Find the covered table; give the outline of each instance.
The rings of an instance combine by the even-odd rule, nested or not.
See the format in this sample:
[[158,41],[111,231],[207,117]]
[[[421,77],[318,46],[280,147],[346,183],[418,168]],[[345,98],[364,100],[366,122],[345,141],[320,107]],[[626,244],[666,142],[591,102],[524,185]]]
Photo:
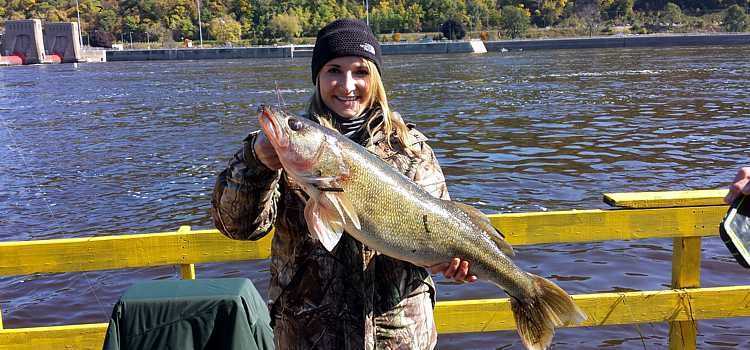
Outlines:
[[224,279],[174,280],[153,281],[132,285],[122,296],[113,309],[103,348],[105,350],[146,349],[177,349],[182,350],[205,349],[273,349],[273,336],[267,306],[251,282],[244,278],[226,278]]

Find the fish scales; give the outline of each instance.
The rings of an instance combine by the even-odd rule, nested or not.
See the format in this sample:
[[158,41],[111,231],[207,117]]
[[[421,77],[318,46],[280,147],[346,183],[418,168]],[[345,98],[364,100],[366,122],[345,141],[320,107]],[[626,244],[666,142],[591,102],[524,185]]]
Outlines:
[[[362,148],[345,145],[343,151],[344,157],[352,173],[343,183],[344,191],[350,197],[362,223],[361,231],[347,226],[347,232],[368,246],[392,257],[422,266],[430,266],[447,261],[445,257],[464,257],[472,262],[472,273],[481,278],[493,281],[515,291],[528,290],[532,287],[527,278],[502,278],[497,282],[498,276],[514,276],[513,272],[521,272],[486,235],[476,234],[482,230],[471,222],[465,212],[446,205],[451,203],[436,198]],[[499,255],[506,259],[496,259]]]

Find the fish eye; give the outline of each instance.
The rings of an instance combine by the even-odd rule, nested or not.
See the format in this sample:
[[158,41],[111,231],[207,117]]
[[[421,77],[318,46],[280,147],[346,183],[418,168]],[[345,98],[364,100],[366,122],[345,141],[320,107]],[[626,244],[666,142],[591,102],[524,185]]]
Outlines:
[[304,125],[302,122],[297,119],[293,118],[289,118],[288,121],[288,126],[294,131],[298,131],[302,129]]

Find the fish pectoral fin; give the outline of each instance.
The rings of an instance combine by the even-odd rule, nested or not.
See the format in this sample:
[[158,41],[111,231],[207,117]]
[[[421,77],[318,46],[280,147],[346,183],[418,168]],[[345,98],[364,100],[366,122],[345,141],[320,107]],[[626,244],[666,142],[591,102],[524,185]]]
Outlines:
[[320,205],[317,200],[312,199],[308,200],[304,210],[304,215],[307,223],[308,229],[312,236],[318,240],[329,252],[333,250],[342,237],[343,231],[343,223],[339,218],[341,216]]
[[336,196],[345,216],[349,221],[357,230],[361,230],[361,224],[358,217],[357,213],[354,208],[351,202],[346,195],[342,193]]
[[505,239],[505,235],[493,226],[489,218],[482,212],[475,208],[465,204],[457,202],[451,202],[458,208],[464,212],[471,220],[481,228],[488,233],[489,237],[498,248],[505,254],[509,256],[514,256],[515,254],[512,247]]
[[335,209],[335,211],[338,215],[342,223],[350,222],[358,231],[362,228],[357,214],[351,202],[344,192],[324,192],[322,196],[325,202],[324,206],[332,210]]

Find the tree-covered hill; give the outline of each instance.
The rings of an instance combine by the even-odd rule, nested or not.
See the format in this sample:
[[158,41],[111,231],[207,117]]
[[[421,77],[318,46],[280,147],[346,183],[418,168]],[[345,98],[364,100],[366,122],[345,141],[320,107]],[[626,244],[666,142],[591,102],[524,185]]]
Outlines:
[[[292,0],[288,1],[252,0],[79,0],[78,5],[83,33],[91,33],[96,30],[112,33],[117,38],[131,38],[135,41],[179,41],[185,38],[198,39],[198,5],[204,38],[225,42],[249,41],[256,44],[269,43],[281,40],[289,42],[303,36],[314,36],[318,29],[331,20],[344,17],[366,19],[364,1],[338,0]],[[441,24],[450,19],[460,23],[469,31],[489,31],[514,36],[508,26],[524,22],[522,27],[587,27],[590,34],[602,27],[618,25],[631,25],[638,30],[645,32],[689,24],[687,19],[724,11],[733,5],[741,28],[748,5],[748,0],[658,0],[654,1],[634,0],[407,0],[369,0],[369,21],[375,33],[439,32]],[[0,0],[0,21],[37,18],[47,21],[77,21],[76,0]],[[692,23],[698,29],[703,25]]]

